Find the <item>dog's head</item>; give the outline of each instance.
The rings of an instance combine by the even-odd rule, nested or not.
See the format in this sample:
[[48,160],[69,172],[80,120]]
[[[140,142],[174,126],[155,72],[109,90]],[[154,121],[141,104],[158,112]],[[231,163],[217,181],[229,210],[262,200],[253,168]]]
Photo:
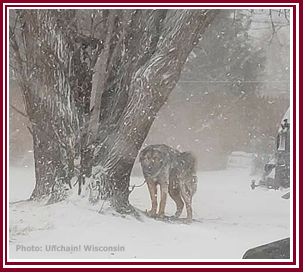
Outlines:
[[161,169],[163,165],[166,160],[166,154],[165,154],[158,149],[152,146],[148,146],[140,152],[139,160],[145,173],[151,176],[157,173]]

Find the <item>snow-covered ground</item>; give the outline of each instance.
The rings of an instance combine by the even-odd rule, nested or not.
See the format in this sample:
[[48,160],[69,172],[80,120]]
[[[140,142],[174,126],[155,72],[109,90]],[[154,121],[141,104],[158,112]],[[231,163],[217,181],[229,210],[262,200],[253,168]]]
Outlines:
[[[190,224],[175,224],[158,221],[144,217],[141,221],[128,216],[124,218],[108,212],[104,214],[99,213],[102,203],[92,207],[84,200],[74,198],[68,202],[45,206],[27,201],[10,204],[9,217],[10,240],[9,247],[9,258],[20,259],[37,259],[41,258],[60,259],[196,259],[241,259],[245,251],[249,248],[290,236],[290,202],[280,198],[286,192],[258,189],[252,191],[249,186],[252,178],[245,170],[230,170],[210,172],[200,172],[198,176],[199,180],[197,193],[194,198],[194,218],[203,221]],[[10,201],[16,201],[28,198],[34,186],[34,176],[33,169],[10,168],[10,189],[9,193]],[[130,198],[133,205],[142,210],[150,209],[150,201],[146,185],[134,190]],[[103,250],[107,247],[116,247],[121,250],[114,251],[93,251],[84,247],[88,245],[101,246]],[[175,205],[169,198],[166,210],[167,215],[172,215],[175,211]],[[130,182],[137,185],[143,183],[143,178],[133,177]],[[56,250],[48,251],[50,245],[57,245]],[[73,251],[68,251],[68,247],[73,247]],[[37,251],[33,251],[32,245],[36,247]]]

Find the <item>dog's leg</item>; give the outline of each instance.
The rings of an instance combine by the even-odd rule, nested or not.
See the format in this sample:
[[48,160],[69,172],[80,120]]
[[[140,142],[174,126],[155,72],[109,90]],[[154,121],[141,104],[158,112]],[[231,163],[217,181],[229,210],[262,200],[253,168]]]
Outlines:
[[164,218],[165,216],[165,210],[167,197],[168,191],[168,182],[162,182],[161,184],[160,182],[161,199],[159,209],[159,214],[158,214],[160,218]]
[[187,219],[188,221],[192,221],[193,216],[192,213],[193,213],[192,208],[191,200],[189,200],[185,202],[186,206],[187,214]]
[[157,190],[156,183],[152,181],[147,181],[147,183],[151,199],[152,204],[152,208],[151,209],[148,213],[149,216],[154,217],[156,216],[157,208]]
[[189,192],[187,192],[184,186],[181,189],[181,195],[185,203],[187,212],[187,219],[188,221],[192,221],[192,216],[193,218],[192,213],[193,213],[192,208],[192,197]]
[[192,221],[193,216],[192,213],[193,213],[192,208],[191,200],[187,203],[186,204],[187,215],[187,219],[188,221]]
[[176,218],[179,218],[182,213],[184,205],[184,202],[182,201],[181,194],[180,190],[176,189],[171,189],[173,190],[169,190],[169,194],[171,198],[175,201],[177,209],[175,215]]

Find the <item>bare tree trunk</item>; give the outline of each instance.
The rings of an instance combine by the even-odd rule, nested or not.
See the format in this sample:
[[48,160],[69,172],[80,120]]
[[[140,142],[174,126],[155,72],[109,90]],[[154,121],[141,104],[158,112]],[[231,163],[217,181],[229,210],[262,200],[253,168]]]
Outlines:
[[[65,182],[63,171],[62,164],[60,158],[60,150],[59,146],[52,143],[45,137],[44,132],[37,128],[33,128],[33,133],[34,156],[35,164],[35,169],[36,183],[33,193],[32,191],[31,199],[37,200],[47,198],[48,202],[50,203],[58,201],[64,198],[65,196],[64,192],[60,190],[64,190],[62,186]],[[49,198],[51,195],[51,199]]]
[[71,89],[71,82],[70,78],[71,70],[71,51],[70,42],[61,28],[65,21],[70,21],[75,14],[73,10],[68,11],[46,10],[19,10],[15,12],[16,21],[10,25],[10,42],[12,50],[16,75],[23,95],[26,111],[32,126],[35,165],[36,183],[31,199],[47,199],[50,203],[63,199],[66,195],[66,187],[71,188],[71,179],[74,175],[75,144],[78,133],[78,120],[74,102],[74,95]]

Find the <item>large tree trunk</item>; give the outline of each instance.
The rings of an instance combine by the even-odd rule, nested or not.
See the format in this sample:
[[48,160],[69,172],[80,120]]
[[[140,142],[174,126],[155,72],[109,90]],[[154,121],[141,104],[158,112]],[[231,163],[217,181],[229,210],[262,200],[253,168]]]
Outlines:
[[36,183],[33,193],[32,191],[31,199],[40,199],[47,198],[49,203],[56,202],[62,199],[66,196],[63,184],[71,181],[66,178],[64,169],[64,165],[60,157],[61,150],[59,145],[54,142],[49,141],[48,137],[45,137],[45,132],[37,127],[34,127],[33,132],[33,141],[34,151],[35,169]]
[[75,16],[75,11],[41,10],[19,10],[14,13],[16,19],[14,27],[10,26],[10,43],[14,53],[14,63],[16,75],[23,95],[26,112],[32,126],[36,184],[31,199],[46,199],[51,203],[66,198],[66,187],[71,188],[71,180],[74,174],[75,145],[78,133],[79,122],[74,100],[74,93],[71,88],[71,60],[73,56],[71,42],[62,27]]

